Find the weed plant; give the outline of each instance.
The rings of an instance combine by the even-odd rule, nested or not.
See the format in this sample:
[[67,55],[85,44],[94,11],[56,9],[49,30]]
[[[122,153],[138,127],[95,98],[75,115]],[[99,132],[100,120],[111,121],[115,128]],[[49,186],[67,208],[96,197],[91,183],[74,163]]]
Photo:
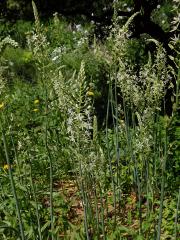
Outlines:
[[[0,70],[0,131],[1,135],[0,146],[0,239],[37,239],[41,240],[48,239],[138,239],[179,239],[179,204],[180,200],[179,187],[179,114],[179,73],[171,69],[167,64],[165,51],[160,43],[146,36],[146,41],[153,41],[157,49],[153,57],[151,52],[140,60],[140,68],[137,74],[132,48],[133,40],[129,39],[129,26],[134,16],[122,27],[114,20],[111,33],[104,46],[95,39],[91,47],[88,42],[88,32],[79,25],[75,30],[67,29],[67,23],[61,22],[56,13],[48,29],[40,21],[36,7],[33,1],[33,7],[35,22],[33,26],[26,35],[26,43],[24,48],[17,48],[18,44],[10,37],[1,39],[0,46],[1,61]],[[167,86],[171,80],[172,72],[176,80],[176,89],[172,116],[166,116],[161,107],[165,100]],[[106,109],[104,121],[99,124],[97,102],[102,98],[107,98],[102,101]],[[25,73],[17,74],[17,69],[23,67],[32,80],[28,82]],[[178,49],[179,40],[175,38],[171,42],[173,49]],[[179,55],[172,60],[179,66]],[[174,21],[173,30],[177,26],[178,22]]]

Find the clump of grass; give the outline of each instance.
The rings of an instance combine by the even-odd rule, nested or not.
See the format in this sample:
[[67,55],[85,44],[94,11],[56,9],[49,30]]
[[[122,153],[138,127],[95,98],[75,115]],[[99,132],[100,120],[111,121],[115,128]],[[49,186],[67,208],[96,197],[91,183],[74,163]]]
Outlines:
[[[129,25],[137,13],[130,18],[124,27],[119,26],[117,20],[112,28],[111,35],[103,46],[95,40],[93,46],[88,50],[87,39],[79,45],[68,44],[54,49],[55,44],[51,40],[40,21],[36,7],[33,1],[33,7],[35,18],[35,27],[27,36],[27,44],[29,56],[34,61],[34,65],[37,70],[36,82],[32,84],[24,82],[17,82],[8,90],[6,84],[6,79],[2,79],[1,92],[3,96],[0,103],[0,114],[9,121],[4,121],[1,130],[2,136],[0,157],[7,160],[6,164],[0,174],[0,190],[2,194],[1,202],[8,210],[0,209],[3,224],[1,233],[4,239],[16,238],[18,223],[20,227],[21,239],[57,239],[62,236],[69,240],[69,233],[76,239],[124,239],[131,238],[136,239],[149,238],[158,239],[162,236],[173,234],[177,239],[178,225],[179,197],[168,197],[168,173],[169,149],[172,149],[169,134],[172,118],[163,115],[161,111],[161,103],[165,95],[167,81],[171,81],[166,60],[166,53],[160,43],[150,38],[146,41],[153,41],[156,46],[156,51],[153,57],[150,53],[137,72],[129,59],[129,47],[132,43],[129,37]],[[103,81],[108,88],[106,103],[106,117],[104,127],[100,128],[95,108],[97,99],[103,96],[104,92],[99,93],[98,79],[101,75],[99,71],[96,77],[96,70],[90,72],[93,66],[87,56],[90,56],[97,61],[97,67],[106,67]],[[72,46],[74,54],[82,55],[82,61],[68,63],[68,56]],[[57,35],[61,26],[59,18],[55,15],[54,22],[51,26],[53,34]],[[77,210],[78,226],[72,221],[73,209]],[[176,112],[178,108],[178,89],[176,95]],[[12,193],[14,197],[14,202],[9,201]],[[175,223],[173,230],[168,222]],[[11,183],[12,191],[8,190]],[[90,53],[84,56],[83,52]],[[15,216],[10,215],[12,210]],[[169,202],[172,207],[167,207]]]

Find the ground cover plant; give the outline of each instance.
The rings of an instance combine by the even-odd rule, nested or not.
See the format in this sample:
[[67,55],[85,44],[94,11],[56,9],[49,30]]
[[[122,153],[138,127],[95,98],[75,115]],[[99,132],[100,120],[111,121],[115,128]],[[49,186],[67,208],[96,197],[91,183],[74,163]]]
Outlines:
[[[170,47],[176,54],[168,55],[166,50],[160,42],[146,35],[140,40],[130,38],[131,24],[139,13],[134,13],[122,27],[115,10],[114,21],[107,39],[102,43],[93,34],[93,25],[87,24],[72,25],[56,13],[49,22],[42,23],[33,1],[34,23],[18,22],[15,27],[21,31],[12,31],[12,36],[4,36],[0,42],[0,194],[0,239],[40,239],[73,239],[123,239],[179,239],[180,177],[180,146],[179,87],[180,80],[179,63],[179,36],[171,38]],[[166,110],[167,92],[171,88],[172,114],[167,116]],[[172,31],[176,30],[179,24],[177,16],[171,24]],[[153,44],[155,50],[146,52],[147,43]],[[174,1],[174,13],[178,16],[178,1]]]

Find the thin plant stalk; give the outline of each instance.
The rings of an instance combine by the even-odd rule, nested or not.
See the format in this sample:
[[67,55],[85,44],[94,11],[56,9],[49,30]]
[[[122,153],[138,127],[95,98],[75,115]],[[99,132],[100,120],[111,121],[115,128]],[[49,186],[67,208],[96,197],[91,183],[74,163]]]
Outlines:
[[142,171],[145,172],[145,177],[146,189],[146,206],[147,212],[146,217],[147,221],[150,215],[150,200],[149,202],[150,191],[151,187],[150,189],[150,166],[148,157],[144,154],[142,154],[142,159],[144,163],[145,167],[145,171],[144,171],[142,167]]
[[153,184],[154,190],[153,188],[153,193],[155,193],[155,191],[156,191],[158,187],[157,186],[157,160],[159,157],[158,144],[159,146],[158,140],[159,126],[160,128],[159,121],[159,114],[156,114],[154,120],[153,137],[154,141],[153,148],[154,155],[153,156],[153,162],[152,169],[153,177],[154,181],[153,179]]
[[[111,177],[111,181],[113,193],[113,204],[115,211],[116,209],[116,195],[114,178],[113,173],[112,165],[110,156],[110,152],[108,135],[108,120],[109,116],[110,100],[110,96],[111,92],[109,87],[109,94],[107,106],[106,121],[106,136],[107,152],[108,156],[109,168]],[[114,225],[116,225],[116,213],[114,216]]]
[[118,107],[117,90],[117,77],[115,77],[115,94],[114,92],[115,98],[115,135],[116,145],[115,143],[116,150],[115,148],[116,152],[116,156],[117,168],[117,179],[118,195],[119,211],[120,213],[120,208],[121,194],[120,177],[120,153],[119,138],[118,123],[119,125],[118,121],[119,117],[118,119]]
[[6,137],[1,123],[2,132],[2,136],[4,147],[6,159],[8,166],[9,177],[10,179],[12,191],[14,198],[16,206],[17,216],[18,214],[19,225],[21,237],[22,240],[25,240],[25,236],[23,224],[22,220],[22,216],[21,215],[19,203],[16,191],[14,180],[12,172],[11,164],[10,162],[8,150],[7,146]]
[[103,199],[103,195],[101,189],[100,190],[100,196],[101,210],[101,214],[102,228],[103,239],[106,240],[106,236],[104,222],[104,214]]
[[167,131],[166,134],[165,146],[164,153],[164,160],[162,168],[162,174],[161,189],[160,204],[159,216],[158,223],[157,236],[157,240],[160,240],[161,234],[162,217],[163,213],[163,203],[164,199],[165,183],[165,174],[166,166],[167,150]]
[[[130,131],[129,130],[129,125],[128,128],[128,135],[129,145],[130,149],[131,159],[134,164],[135,179],[137,187],[138,203],[139,218],[139,222],[140,226],[139,231],[140,235],[142,232],[142,217],[141,200],[141,180],[139,176],[138,165],[137,159],[136,155],[135,155],[133,150],[132,141],[133,137]],[[135,115],[133,107],[132,109],[132,117],[133,131],[135,128],[135,121],[134,117]]]
[[83,180],[82,182],[83,177],[82,166],[81,159],[79,159],[79,163],[80,177],[81,178],[80,181],[80,188],[82,196],[83,203],[84,215],[85,215],[84,220],[84,224],[86,236],[87,240],[91,240],[90,239],[88,231],[88,220],[87,215],[88,217],[87,210],[87,203],[84,189]]
[[[95,174],[94,178],[94,182],[92,178],[93,187],[93,191],[95,202],[94,200],[95,204],[95,211],[96,223],[96,227],[97,237],[99,240],[100,236],[100,215],[98,205],[99,201],[98,203],[98,188],[99,186],[99,191],[101,191],[100,183],[98,182],[99,178],[98,169],[96,169],[97,174],[97,178]],[[98,147],[97,134],[97,120],[96,116],[94,116],[93,121],[93,144],[97,153],[97,154],[100,158],[98,149],[97,145]]]
[[179,92],[180,88],[179,90],[180,86],[180,59],[178,63],[179,66],[177,78],[176,85],[176,109],[178,109],[179,105],[180,91]]
[[179,218],[178,214],[180,205],[180,186],[179,188],[179,192],[178,196],[177,205],[175,219],[175,226],[174,239],[177,240],[177,236],[178,232],[177,234],[178,230],[178,216]]
[[93,189],[94,189],[93,193],[94,191],[95,205],[95,209],[96,223],[96,228],[98,240],[100,237],[100,232],[99,227],[100,225],[99,220],[99,216],[98,201],[97,191],[96,187],[97,189],[97,184],[94,184]]
[[37,220],[38,228],[39,239],[42,240],[41,228],[40,219],[38,208],[38,206],[36,194],[35,186],[33,182],[32,168],[31,161],[30,162],[30,177],[32,189],[32,192],[34,196],[35,203],[36,215]]
[[[16,163],[18,168],[19,177],[22,184],[22,180],[20,172],[20,164],[17,151],[15,145],[13,135],[11,128],[9,128],[10,132],[10,136],[12,145],[14,151]],[[4,116],[6,117],[6,121],[7,121],[9,126],[10,126],[9,121],[9,120],[8,116]]]
[[53,163],[51,155],[49,150],[48,143],[48,136],[47,138],[48,132],[48,120],[47,113],[48,109],[47,96],[47,88],[45,88],[45,93],[46,109],[46,117],[45,134],[45,146],[46,152],[49,162],[49,172],[50,178],[49,182],[50,192],[50,212],[51,224],[51,228],[52,240],[54,240],[54,221],[53,204]]

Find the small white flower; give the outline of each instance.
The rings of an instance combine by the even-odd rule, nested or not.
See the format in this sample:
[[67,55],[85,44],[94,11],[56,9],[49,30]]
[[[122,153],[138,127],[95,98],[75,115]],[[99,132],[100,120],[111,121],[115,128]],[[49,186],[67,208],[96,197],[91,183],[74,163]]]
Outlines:
[[71,142],[75,142],[75,139],[73,135],[72,134],[69,138]]
[[55,61],[60,57],[56,56],[52,58],[52,61]]
[[82,114],[81,113],[77,114],[78,115],[74,118],[80,122],[82,122],[83,118]]
[[82,29],[82,28],[81,24],[77,24],[76,27],[76,28],[77,31],[81,31]]
[[68,125],[71,126],[73,122],[73,119],[71,118],[69,118],[67,122]]

